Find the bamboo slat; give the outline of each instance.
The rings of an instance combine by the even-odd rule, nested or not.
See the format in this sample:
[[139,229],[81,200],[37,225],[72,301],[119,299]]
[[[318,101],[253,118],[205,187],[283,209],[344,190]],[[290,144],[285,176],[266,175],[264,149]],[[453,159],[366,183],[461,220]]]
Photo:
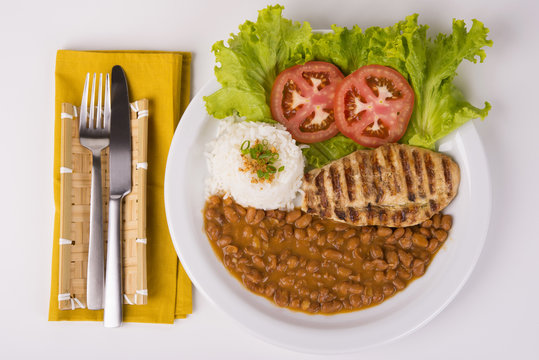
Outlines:
[[[86,284],[89,229],[91,172],[91,153],[79,143],[77,110],[72,104],[62,104],[62,140],[61,165],[64,170],[61,175],[61,232],[60,237],[64,239],[60,248],[59,292],[59,308],[65,310],[86,306]],[[122,216],[123,286],[125,303],[142,305],[147,303],[146,251],[146,193],[148,100],[141,100],[131,104],[132,160],[132,192],[125,197]],[[102,154],[104,240],[107,236],[109,181],[108,148]]]

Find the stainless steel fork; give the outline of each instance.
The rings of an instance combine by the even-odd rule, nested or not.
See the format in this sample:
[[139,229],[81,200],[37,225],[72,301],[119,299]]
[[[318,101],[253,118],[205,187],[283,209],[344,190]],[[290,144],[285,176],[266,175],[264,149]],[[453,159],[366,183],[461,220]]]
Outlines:
[[90,224],[87,279],[87,307],[91,310],[103,309],[104,273],[104,252],[102,202],[101,152],[110,142],[110,125],[111,111],[110,88],[110,78],[108,72],[106,75],[104,105],[102,107],[102,97],[103,89],[102,84],[103,74],[100,74],[98,94],[97,115],[95,110],[96,74],[93,74],[93,78],[89,111],[88,117],[88,87],[91,73],[87,73],[82,97],[79,121],[79,129],[80,143],[92,152],[92,172]]

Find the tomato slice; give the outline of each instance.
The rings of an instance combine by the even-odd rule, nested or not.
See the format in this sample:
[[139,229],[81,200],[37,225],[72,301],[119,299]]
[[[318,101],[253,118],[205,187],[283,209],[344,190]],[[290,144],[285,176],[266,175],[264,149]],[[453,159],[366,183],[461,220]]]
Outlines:
[[336,66],[330,63],[319,61],[313,61],[286,69],[278,75],[273,85],[271,96],[271,109],[273,118],[284,125],[296,141],[304,143],[310,143],[319,142],[335,136],[338,132],[335,122],[333,104],[336,87],[345,77]]
[[372,148],[387,143],[396,142],[404,135],[413,110],[414,100],[414,92],[406,80],[397,70],[381,65],[367,65],[360,68],[348,76],[338,85],[335,96],[334,107],[336,125],[342,133],[361,145]]

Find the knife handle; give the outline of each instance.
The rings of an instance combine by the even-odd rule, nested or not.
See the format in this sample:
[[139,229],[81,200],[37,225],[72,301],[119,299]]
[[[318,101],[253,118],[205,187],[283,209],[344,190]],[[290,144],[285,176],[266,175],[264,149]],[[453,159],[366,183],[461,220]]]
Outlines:
[[100,151],[95,151],[93,155],[92,167],[90,223],[88,259],[87,280],[87,305],[88,309],[93,310],[103,309],[104,271],[104,250],[103,227],[102,204],[102,197],[101,158]]
[[105,289],[104,327],[117,327],[121,325],[122,321],[122,308],[123,304],[122,293],[121,256],[121,238],[120,234],[121,220],[120,221],[122,196],[117,196],[111,195],[109,201],[108,239],[107,250],[107,255]]

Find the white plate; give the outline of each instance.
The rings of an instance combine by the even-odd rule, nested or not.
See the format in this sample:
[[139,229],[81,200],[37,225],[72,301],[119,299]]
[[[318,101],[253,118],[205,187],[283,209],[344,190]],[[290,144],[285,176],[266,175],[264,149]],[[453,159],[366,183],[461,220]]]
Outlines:
[[165,207],[170,231],[175,248],[184,267],[197,289],[219,308],[264,340],[294,350],[315,353],[341,353],[352,352],[399,338],[410,333],[424,325],[446,307],[464,285],[476,263],[485,241],[490,215],[491,198],[490,181],[485,154],[480,140],[473,123],[469,122],[440,143],[440,150],[451,155],[459,164],[461,172],[461,182],[458,195],[445,212],[454,215],[454,224],[448,240],[436,256],[425,275],[412,283],[405,289],[380,305],[360,311],[330,316],[303,314],[278,307],[266,299],[250,292],[227,271],[215,254],[203,231],[204,183],[207,173],[204,151],[205,144],[215,137],[218,120],[212,120],[206,113],[203,97],[212,93],[219,88],[218,81],[212,80],[195,96],[182,118],[174,136],[168,157],[165,178]]

